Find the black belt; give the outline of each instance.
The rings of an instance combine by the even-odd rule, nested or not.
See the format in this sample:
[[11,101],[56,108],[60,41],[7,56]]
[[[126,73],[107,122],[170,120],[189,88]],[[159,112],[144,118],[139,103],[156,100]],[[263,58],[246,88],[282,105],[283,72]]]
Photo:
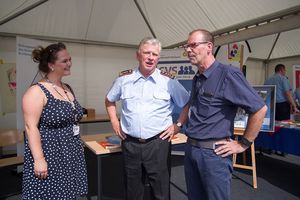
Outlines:
[[219,145],[214,144],[219,141],[228,141],[228,138],[218,139],[214,139],[202,140],[198,140],[190,138],[188,138],[187,142],[194,146],[201,147],[199,148],[213,149],[213,150],[217,148]]
[[129,135],[125,135],[127,136],[126,139],[126,140],[138,143],[146,143],[153,140],[158,139],[161,133],[158,134],[152,137],[145,139],[133,137]]

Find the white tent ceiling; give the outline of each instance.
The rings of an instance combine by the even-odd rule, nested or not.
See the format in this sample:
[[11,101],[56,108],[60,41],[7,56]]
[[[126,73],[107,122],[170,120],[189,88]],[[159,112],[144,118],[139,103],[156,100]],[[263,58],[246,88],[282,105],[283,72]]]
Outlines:
[[199,0],[0,0],[0,36],[14,36],[19,35],[41,39],[69,41],[94,44],[129,47],[135,47],[141,38],[148,36],[154,36],[160,39],[165,48],[171,48],[176,47],[184,43],[190,31],[197,28],[204,28],[213,32],[216,37],[216,44],[219,45],[247,39],[252,51],[251,57],[262,59],[270,59],[300,55],[300,0],[213,0],[209,1]]

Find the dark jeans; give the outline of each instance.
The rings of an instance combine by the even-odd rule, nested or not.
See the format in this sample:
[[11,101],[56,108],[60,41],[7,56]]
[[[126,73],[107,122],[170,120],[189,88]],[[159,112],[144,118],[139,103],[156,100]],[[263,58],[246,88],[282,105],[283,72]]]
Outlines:
[[230,193],[232,173],[233,168],[232,165],[232,156],[230,156],[223,158],[220,156],[215,154],[212,149],[199,148],[188,143],[186,144],[184,166],[185,174],[185,178],[187,186],[188,200],[230,200]]
[[142,200],[144,195],[144,187],[145,185],[144,180],[146,176],[147,176],[153,195],[154,199],[159,200],[170,200],[170,172],[171,146],[169,141],[158,138],[145,143],[136,142],[129,140],[123,140],[122,145],[122,149],[125,171],[124,169],[125,180],[126,200]]

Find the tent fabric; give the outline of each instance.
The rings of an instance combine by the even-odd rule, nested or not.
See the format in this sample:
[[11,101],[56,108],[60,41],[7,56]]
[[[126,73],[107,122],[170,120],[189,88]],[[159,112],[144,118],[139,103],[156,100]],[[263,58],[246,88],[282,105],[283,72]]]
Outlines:
[[[21,35],[29,36],[41,39],[52,38],[64,40],[65,39],[71,39],[78,42],[117,46],[135,47],[142,37],[155,35],[162,43],[164,47],[170,47],[180,43],[184,43],[190,31],[197,28],[204,28],[216,33],[229,28],[239,27],[238,25],[249,23],[260,23],[263,18],[267,16],[276,15],[280,16],[280,13],[289,10],[295,14],[300,12],[300,0],[254,0],[244,1],[236,0],[216,0],[212,1],[196,0],[47,0],[1,0],[0,13],[0,36],[9,36]],[[272,59],[290,56],[300,55],[299,34],[299,29],[294,29],[280,33],[278,38],[277,33],[253,39],[249,36],[249,41],[253,54],[250,56],[261,59]],[[31,9],[27,8],[40,3],[41,4]],[[11,17],[19,14],[19,16],[7,21]]]

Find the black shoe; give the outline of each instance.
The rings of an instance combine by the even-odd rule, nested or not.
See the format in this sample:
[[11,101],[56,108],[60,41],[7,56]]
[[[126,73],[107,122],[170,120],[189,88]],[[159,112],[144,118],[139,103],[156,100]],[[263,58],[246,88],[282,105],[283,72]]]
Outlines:
[[283,152],[277,151],[274,153],[279,156],[285,157],[287,154]]
[[266,149],[265,152],[266,153],[270,155],[274,153],[273,152],[272,149]]

